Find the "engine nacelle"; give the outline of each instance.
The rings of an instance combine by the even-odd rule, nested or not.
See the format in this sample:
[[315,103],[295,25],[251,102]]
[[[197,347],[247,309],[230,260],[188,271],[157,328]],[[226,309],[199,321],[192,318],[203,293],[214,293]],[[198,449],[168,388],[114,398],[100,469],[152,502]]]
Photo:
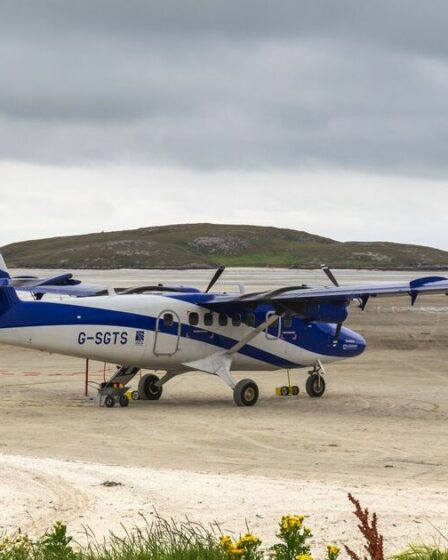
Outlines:
[[304,305],[303,311],[304,318],[314,322],[337,323],[342,323],[348,318],[348,307],[346,303],[308,303]]

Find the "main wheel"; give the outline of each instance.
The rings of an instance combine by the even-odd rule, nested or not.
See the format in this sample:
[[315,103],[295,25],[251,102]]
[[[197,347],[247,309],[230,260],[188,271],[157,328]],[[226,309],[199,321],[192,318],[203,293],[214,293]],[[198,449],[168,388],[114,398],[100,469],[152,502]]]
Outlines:
[[115,402],[114,398],[110,395],[108,395],[105,397],[104,404],[107,408],[111,408],[114,407],[115,403]]
[[124,394],[120,397],[119,402],[120,407],[125,407],[129,406],[129,399],[127,395],[125,394]]
[[162,395],[163,388],[155,385],[159,380],[158,376],[151,374],[145,374],[140,380],[138,386],[138,390],[140,399],[145,400],[159,400]]
[[325,381],[321,375],[315,373],[308,376],[306,383],[306,390],[307,394],[311,397],[322,397],[325,392],[326,385]]
[[237,383],[234,389],[234,401],[237,406],[253,406],[257,402],[259,394],[259,390],[257,384],[253,381],[249,379],[243,379]]

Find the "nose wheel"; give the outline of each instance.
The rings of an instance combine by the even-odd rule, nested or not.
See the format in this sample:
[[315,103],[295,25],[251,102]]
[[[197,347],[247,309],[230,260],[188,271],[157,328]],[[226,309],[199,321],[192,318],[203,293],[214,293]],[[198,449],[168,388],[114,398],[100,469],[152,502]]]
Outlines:
[[314,373],[309,376],[306,382],[306,390],[307,394],[311,397],[317,398],[318,397],[322,397],[325,392],[326,385],[325,381],[321,375]]
[[325,392],[326,386],[323,376],[326,373],[320,361],[314,366],[312,371],[309,372],[309,376],[306,382],[306,391],[309,396],[313,398],[318,398],[323,396]]

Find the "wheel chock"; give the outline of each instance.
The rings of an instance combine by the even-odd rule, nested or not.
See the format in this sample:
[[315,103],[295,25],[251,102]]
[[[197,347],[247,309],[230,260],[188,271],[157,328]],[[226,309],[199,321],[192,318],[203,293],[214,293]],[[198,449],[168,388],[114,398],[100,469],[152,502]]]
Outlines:
[[288,386],[276,387],[275,390],[275,395],[278,396],[284,397],[289,396],[298,396],[300,392],[300,390],[298,386],[292,385],[293,386]]

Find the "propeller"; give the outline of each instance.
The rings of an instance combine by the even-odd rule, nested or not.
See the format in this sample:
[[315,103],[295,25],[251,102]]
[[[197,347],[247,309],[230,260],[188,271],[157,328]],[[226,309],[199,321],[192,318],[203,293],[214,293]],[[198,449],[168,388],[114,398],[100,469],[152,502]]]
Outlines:
[[205,289],[205,293],[208,293],[218,280],[224,271],[226,267],[224,265],[220,265],[219,267],[212,278],[206,290]]
[[[321,267],[323,271],[335,287],[339,287],[340,285],[333,273],[331,269],[326,265],[322,264]],[[337,323],[337,326],[333,340],[334,344],[338,342],[342,331],[343,325],[342,321],[341,323]]]
[[323,271],[329,279],[333,284],[334,286],[339,287],[340,285],[336,278],[335,277],[332,271],[328,266],[323,264],[321,267]]
[[337,324],[337,326],[336,331],[333,340],[336,344],[338,342],[340,337],[343,325],[341,322]]

